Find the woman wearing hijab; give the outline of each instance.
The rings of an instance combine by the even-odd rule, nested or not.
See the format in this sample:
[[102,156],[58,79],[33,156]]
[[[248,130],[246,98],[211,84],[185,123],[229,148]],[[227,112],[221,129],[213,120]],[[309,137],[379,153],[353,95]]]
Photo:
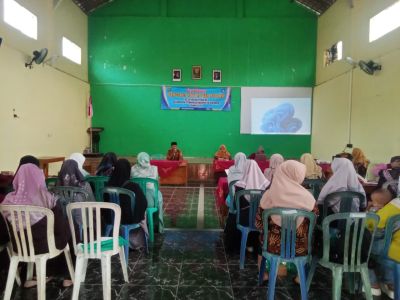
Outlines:
[[322,168],[316,164],[316,163],[313,157],[310,153],[305,153],[301,156],[300,161],[300,162],[304,164],[306,167],[306,174],[305,178],[308,179],[318,179],[322,177]]
[[[137,162],[132,168],[130,174],[132,178],[150,178],[158,180],[158,170],[156,166],[150,165],[150,156],[144,152],[140,152],[137,156]],[[158,191],[158,210],[159,232],[162,233],[164,232],[163,213],[163,198],[161,192],[162,191]],[[155,199],[155,190],[153,184],[149,183],[147,186],[147,192],[146,196],[148,205],[148,207],[154,207]]]
[[353,157],[352,161],[356,171],[359,175],[365,178],[367,173],[367,169],[369,164],[369,160],[366,157],[363,151],[359,148],[354,148],[352,152],[352,157]]
[[[348,191],[359,192],[365,196],[365,192],[363,187],[359,181],[353,165],[349,159],[345,158],[335,158],[332,163],[331,168],[332,168],[333,174],[327,182],[322,189],[318,198],[318,204],[323,205],[325,197],[333,192]],[[338,213],[340,209],[340,198],[332,198],[328,204],[328,211],[330,210],[334,213]],[[352,211],[355,212],[360,211],[360,209],[365,209],[366,201],[364,203],[360,203],[358,198],[353,201],[352,206]]]
[[387,188],[392,194],[393,198],[397,197],[398,189],[398,183],[395,181],[398,181],[400,176],[400,156],[395,156],[391,158],[390,163],[390,168],[385,170],[381,170],[379,173],[379,179],[377,187],[377,189],[382,188],[385,183],[389,184],[388,185]]
[[218,150],[215,154],[214,157],[214,159],[221,160],[229,160],[231,159],[231,155],[227,150],[227,149],[225,145],[221,145]]
[[118,187],[127,189],[135,193],[135,204],[134,213],[132,216],[130,201],[122,195],[122,200],[126,200],[120,202],[121,208],[121,224],[127,224],[140,223],[141,228],[130,232],[130,247],[134,249],[145,246],[145,235],[148,236],[148,231],[145,217],[145,213],[147,208],[147,201],[145,196],[139,185],[129,180],[130,178],[131,165],[127,159],[119,159],[115,165],[114,170],[109,179],[107,186],[112,187]]
[[68,158],[77,162],[78,166],[79,169],[83,176],[85,177],[90,175],[87,171],[83,169],[83,165],[85,161],[86,158],[80,153],[74,153]]
[[110,176],[112,172],[117,161],[117,157],[115,153],[113,152],[107,152],[103,157],[96,171],[96,176]]
[[[52,210],[54,214],[54,227],[55,245],[57,249],[64,249],[66,246],[71,236],[68,223],[62,212],[62,209],[56,197],[47,190],[45,182],[45,178],[42,170],[38,168],[35,164],[28,163],[20,166],[18,171],[14,178],[13,183],[14,191],[8,194],[3,201],[2,205],[26,205],[37,206],[47,208]],[[44,253],[48,251],[47,240],[47,219],[39,214],[31,214],[30,218],[35,255]],[[65,280],[63,286],[69,286],[73,282]],[[35,282],[27,282],[25,286],[32,286]],[[66,261],[63,270],[65,275],[67,272]],[[9,220],[11,220],[8,215],[3,216]]]
[[229,168],[228,176],[227,177],[228,181],[228,185],[233,181],[242,179],[242,178],[244,174],[247,160],[246,155],[242,152],[238,152],[234,157],[234,165]]
[[[263,230],[262,210],[279,207],[293,209],[300,209],[313,212],[318,215],[318,209],[314,198],[301,184],[304,180],[306,173],[306,166],[299,162],[292,160],[288,160],[280,165],[277,169],[273,180],[269,189],[264,194],[260,202],[260,208],[257,215],[257,220],[256,224],[259,229]],[[281,225],[281,221],[279,217],[272,216],[268,221],[268,251],[280,255]],[[296,242],[296,256],[303,256],[307,254],[308,250],[308,233],[309,219],[303,219],[297,227]],[[261,262],[261,256],[259,256],[259,262]],[[264,280],[268,279],[266,274]]]
[[251,154],[250,154],[248,158],[250,159],[257,160],[266,160],[267,158],[265,154],[265,153],[264,149],[262,145],[260,145],[257,150],[257,151]]
[[[242,178],[235,184],[236,192],[243,190],[257,189],[258,190],[264,190],[268,187],[270,183],[265,177],[261,171],[256,161],[252,160],[247,160],[246,167]],[[230,251],[240,249],[240,244],[241,236],[240,232],[236,227],[236,215],[230,214],[229,215],[227,220],[227,224],[225,228],[225,236],[227,247]],[[240,214],[240,218],[239,223],[244,226],[249,226],[249,216],[248,212],[249,208],[249,202],[247,198],[243,196],[239,200],[239,204]],[[257,238],[254,234],[250,233],[248,239],[248,244],[254,246],[257,244]]]
[[267,168],[264,172],[265,177],[271,182],[273,180],[273,176],[278,166],[284,162],[284,159],[282,155],[280,154],[273,154],[270,159],[270,163],[269,168]]
[[86,201],[95,201],[94,197],[93,192],[89,183],[84,181],[84,178],[78,167],[77,161],[70,159],[64,161],[60,171],[58,175],[58,179],[57,186],[69,186],[82,188],[89,193],[89,199]]

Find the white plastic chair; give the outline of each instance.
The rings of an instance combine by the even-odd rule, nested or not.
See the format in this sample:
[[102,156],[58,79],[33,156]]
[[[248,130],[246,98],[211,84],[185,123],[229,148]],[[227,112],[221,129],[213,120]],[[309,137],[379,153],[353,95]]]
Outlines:
[[[99,202],[76,202],[67,205],[67,213],[70,226],[71,232],[75,232],[74,226],[78,226],[73,221],[73,210],[79,210],[82,217],[82,222],[81,227],[83,239],[83,243],[77,243],[75,235],[72,235],[73,239],[74,250],[76,255],[76,272],[75,283],[73,289],[72,299],[77,300],[79,295],[80,283],[85,280],[88,259],[101,259],[103,291],[103,299],[111,300],[111,256],[119,253],[124,278],[125,282],[128,282],[127,264],[125,258],[124,247],[119,245],[119,232],[121,216],[121,207],[113,203]],[[101,215],[101,210],[111,210],[110,213],[114,213],[114,221],[112,237],[102,236]],[[106,241],[110,242],[110,246],[108,250],[104,246]]]
[[[66,259],[71,279],[74,283],[74,272],[68,244],[61,250],[57,249],[55,245],[54,228],[54,215],[51,210],[43,207],[20,205],[0,205],[0,211],[4,216],[8,216],[9,222],[6,222],[11,241],[15,241],[15,245],[11,242],[9,247],[10,263],[9,271],[3,299],[7,300],[11,298],[14,281],[16,279],[18,262],[28,262],[28,269],[27,280],[32,279],[33,271],[33,263],[36,263],[37,290],[37,299],[42,300],[46,299],[46,266],[47,260],[55,257],[64,252]],[[33,242],[30,218],[30,214],[41,215],[47,219],[47,241],[49,250],[47,253],[35,255],[35,251]],[[23,228],[26,230],[18,230]]]

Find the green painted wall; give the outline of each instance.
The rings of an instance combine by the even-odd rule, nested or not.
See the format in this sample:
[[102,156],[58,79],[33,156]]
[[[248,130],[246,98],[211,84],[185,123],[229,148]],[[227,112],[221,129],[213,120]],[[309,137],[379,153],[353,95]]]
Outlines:
[[[165,153],[171,140],[177,140],[185,156],[212,156],[220,144],[224,143],[233,154],[238,151],[252,153],[260,144],[265,147],[267,154],[279,152],[288,157],[299,157],[303,152],[310,151],[310,136],[256,136],[240,134],[240,86],[314,86],[317,17],[289,1],[233,0],[151,0],[115,0],[113,3],[98,10],[89,17],[89,72],[94,110],[93,126],[101,126],[106,128],[102,134],[100,147],[102,152],[114,151],[121,155],[134,155],[141,151],[152,153]],[[160,110],[161,86],[177,84],[172,82],[172,68],[181,68],[183,79],[179,86],[233,86],[231,112],[181,111]],[[191,80],[191,65],[201,65],[204,73],[201,80]],[[212,83],[212,69],[221,69],[223,83]]]

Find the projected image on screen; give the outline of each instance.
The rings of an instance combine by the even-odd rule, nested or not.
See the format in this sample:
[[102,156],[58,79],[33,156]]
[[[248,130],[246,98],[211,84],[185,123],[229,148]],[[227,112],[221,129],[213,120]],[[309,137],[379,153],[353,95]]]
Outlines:
[[251,134],[310,134],[311,106],[311,98],[251,98]]

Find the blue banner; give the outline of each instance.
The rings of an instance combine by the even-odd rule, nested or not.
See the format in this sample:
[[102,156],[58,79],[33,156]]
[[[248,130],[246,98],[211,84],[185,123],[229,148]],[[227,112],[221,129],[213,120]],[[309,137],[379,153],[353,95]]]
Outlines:
[[225,111],[231,111],[231,89],[226,87],[197,88],[181,87],[171,87],[163,86],[162,90],[161,109],[171,110],[202,110]]

